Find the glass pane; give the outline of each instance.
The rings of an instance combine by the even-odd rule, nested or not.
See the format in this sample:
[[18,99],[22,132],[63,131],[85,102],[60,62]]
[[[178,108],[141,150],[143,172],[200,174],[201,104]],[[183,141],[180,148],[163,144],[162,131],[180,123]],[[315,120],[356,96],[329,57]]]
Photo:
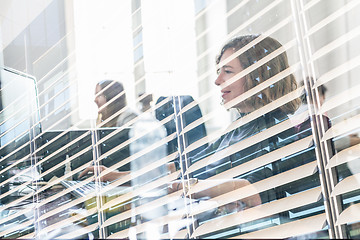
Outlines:
[[52,1],[32,7],[0,3],[4,13],[1,37],[1,63],[6,66],[1,69],[0,151],[0,238],[77,239],[136,238],[169,239],[202,238],[355,238],[359,236],[359,181],[359,110],[360,87],[358,83],[359,53],[358,1],[298,1],[270,0],[256,1],[213,0],[176,1],[160,0],[94,1],[78,0],[73,2]]
[[1,208],[1,227],[2,235],[7,238],[16,238],[34,232],[33,219],[35,213],[33,200],[36,194],[37,185],[36,183],[40,180],[39,173],[34,165],[37,161],[37,157],[32,152],[33,147],[32,142],[35,137],[39,132],[39,117],[36,86],[34,77],[24,74],[12,69],[2,67],[0,75],[1,83],[1,110],[0,115],[1,123],[0,148],[1,160],[0,164],[1,178],[0,198]]

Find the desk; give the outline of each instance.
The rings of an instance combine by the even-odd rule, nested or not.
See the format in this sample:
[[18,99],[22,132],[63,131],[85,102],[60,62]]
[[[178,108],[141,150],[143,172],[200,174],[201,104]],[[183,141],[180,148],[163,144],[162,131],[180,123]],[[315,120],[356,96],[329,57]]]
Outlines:
[[76,224],[67,221],[70,217],[80,212],[82,208],[81,204],[72,203],[73,198],[71,194],[68,193],[62,194],[66,189],[60,186],[56,186],[56,187],[48,189],[36,195],[32,194],[20,195],[17,196],[19,201],[15,201],[14,204],[10,203],[5,206],[10,206],[1,212],[0,229],[0,236],[6,238],[19,238],[25,236],[31,238],[35,237],[35,231],[40,239],[51,239],[55,237],[63,235],[67,233],[83,227],[81,223],[81,216],[77,218],[79,219]]

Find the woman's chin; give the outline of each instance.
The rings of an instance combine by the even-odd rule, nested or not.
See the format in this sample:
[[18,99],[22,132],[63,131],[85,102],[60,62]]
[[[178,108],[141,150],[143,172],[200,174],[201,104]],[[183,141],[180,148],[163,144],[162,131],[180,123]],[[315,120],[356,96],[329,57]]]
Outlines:
[[251,107],[250,107],[243,102],[239,103],[235,104],[237,103],[235,103],[227,107],[228,109],[232,108],[237,110],[240,113],[249,113],[253,111],[254,109]]
[[238,106],[239,104],[234,103],[236,102],[231,103],[231,100],[229,100],[223,99],[222,104],[223,105],[224,105],[227,110],[231,109],[232,108],[238,108]]

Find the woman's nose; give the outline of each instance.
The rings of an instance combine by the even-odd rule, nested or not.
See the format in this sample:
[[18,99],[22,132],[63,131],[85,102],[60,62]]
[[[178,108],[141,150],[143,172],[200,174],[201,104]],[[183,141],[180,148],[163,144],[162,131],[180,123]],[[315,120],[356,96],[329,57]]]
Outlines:
[[221,85],[222,82],[223,84],[223,80],[221,72],[216,79],[215,82],[215,83],[217,86]]

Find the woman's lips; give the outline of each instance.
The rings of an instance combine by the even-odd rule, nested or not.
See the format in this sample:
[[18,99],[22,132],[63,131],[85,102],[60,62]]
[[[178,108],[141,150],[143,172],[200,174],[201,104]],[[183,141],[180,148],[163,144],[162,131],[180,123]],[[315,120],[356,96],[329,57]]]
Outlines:
[[231,92],[229,91],[225,91],[221,93],[224,93],[222,94],[222,98],[224,98]]

